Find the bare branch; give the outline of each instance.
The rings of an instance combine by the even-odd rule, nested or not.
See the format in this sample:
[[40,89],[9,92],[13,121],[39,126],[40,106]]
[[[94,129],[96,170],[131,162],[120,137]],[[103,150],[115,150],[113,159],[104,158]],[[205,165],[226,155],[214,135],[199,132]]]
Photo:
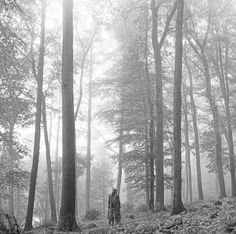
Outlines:
[[95,30],[92,37],[86,50],[85,49],[82,41],[79,36],[79,40],[83,51],[83,55],[81,67],[80,80],[80,91],[79,98],[77,103],[76,110],[74,116],[75,121],[78,115],[79,110],[82,98],[83,90],[83,81],[84,67],[85,61],[88,53],[91,47],[96,35],[97,31],[97,29],[95,29]]
[[168,17],[167,18],[167,19],[163,33],[160,40],[159,47],[161,48],[163,45],[164,41],[167,36],[169,31],[170,31],[170,28],[169,27],[172,19],[174,15],[177,8],[177,0],[174,4],[174,5]]

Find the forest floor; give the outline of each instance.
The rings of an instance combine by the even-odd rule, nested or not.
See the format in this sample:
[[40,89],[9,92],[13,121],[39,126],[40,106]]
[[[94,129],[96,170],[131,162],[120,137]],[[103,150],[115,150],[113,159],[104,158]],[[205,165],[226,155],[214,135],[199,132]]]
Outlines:
[[[130,234],[159,234],[164,233],[169,234],[173,233],[192,234],[206,234],[215,233],[219,234],[224,233],[232,233],[236,234],[236,198],[225,198],[221,200],[193,202],[190,206],[187,207],[187,210],[178,215],[171,216],[170,211],[155,213],[139,212],[127,213],[123,213],[122,218],[122,224],[115,227],[111,227],[107,226],[105,218],[103,218],[93,221],[84,221],[80,223],[81,231],[82,234]],[[46,234],[53,233],[57,234],[62,233],[57,231],[52,227],[45,229],[38,229],[31,233],[36,234]],[[72,233],[78,233],[77,231]]]

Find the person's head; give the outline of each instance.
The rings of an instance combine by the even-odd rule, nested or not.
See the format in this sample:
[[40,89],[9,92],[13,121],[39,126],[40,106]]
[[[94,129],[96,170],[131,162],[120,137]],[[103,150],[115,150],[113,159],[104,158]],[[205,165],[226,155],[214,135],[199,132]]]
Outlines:
[[117,189],[113,188],[112,191],[112,195],[117,195]]

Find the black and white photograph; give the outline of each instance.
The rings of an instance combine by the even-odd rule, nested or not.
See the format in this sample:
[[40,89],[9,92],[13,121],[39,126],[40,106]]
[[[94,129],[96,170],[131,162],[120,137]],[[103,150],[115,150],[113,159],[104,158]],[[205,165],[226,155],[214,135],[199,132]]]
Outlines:
[[0,0],[0,234],[213,234],[236,233],[236,0]]

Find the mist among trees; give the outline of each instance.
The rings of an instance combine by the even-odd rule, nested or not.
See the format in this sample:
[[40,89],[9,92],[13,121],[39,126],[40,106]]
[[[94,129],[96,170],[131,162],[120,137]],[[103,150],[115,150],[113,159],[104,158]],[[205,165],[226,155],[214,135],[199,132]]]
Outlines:
[[[236,106],[235,98],[236,68],[236,0],[188,0],[113,0],[0,0],[0,217],[0,233],[18,233],[38,230],[55,233],[72,231],[80,233],[189,233],[220,233],[236,231],[236,201],[235,152]],[[121,203],[121,222],[113,227],[108,225],[108,198],[115,187]]]

